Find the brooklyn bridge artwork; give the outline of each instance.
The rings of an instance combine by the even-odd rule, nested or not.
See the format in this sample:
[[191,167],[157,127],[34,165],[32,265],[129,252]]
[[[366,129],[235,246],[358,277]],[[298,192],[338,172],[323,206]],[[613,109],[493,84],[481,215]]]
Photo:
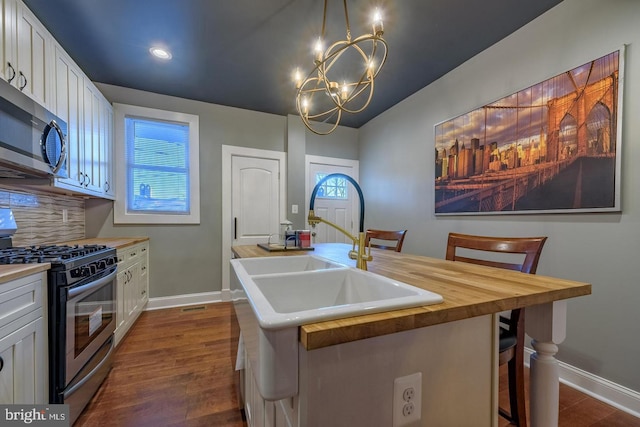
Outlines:
[[616,211],[620,209],[619,190],[620,110],[623,79],[619,72],[623,58],[623,51],[619,50],[534,85],[530,87],[435,126],[435,214],[571,212]]

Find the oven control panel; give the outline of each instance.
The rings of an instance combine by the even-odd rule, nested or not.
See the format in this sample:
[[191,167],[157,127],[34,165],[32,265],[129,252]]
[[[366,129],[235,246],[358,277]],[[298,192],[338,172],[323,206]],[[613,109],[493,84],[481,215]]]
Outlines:
[[71,269],[69,273],[71,278],[76,279],[85,278],[93,276],[116,265],[117,265],[117,256],[109,256],[95,261],[93,261],[75,268]]

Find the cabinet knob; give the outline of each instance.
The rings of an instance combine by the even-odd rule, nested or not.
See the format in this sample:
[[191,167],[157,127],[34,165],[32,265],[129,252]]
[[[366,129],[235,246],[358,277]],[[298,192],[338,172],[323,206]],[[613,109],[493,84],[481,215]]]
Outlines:
[[4,361],[2,357],[0,357],[0,370],[1,372],[4,366]]

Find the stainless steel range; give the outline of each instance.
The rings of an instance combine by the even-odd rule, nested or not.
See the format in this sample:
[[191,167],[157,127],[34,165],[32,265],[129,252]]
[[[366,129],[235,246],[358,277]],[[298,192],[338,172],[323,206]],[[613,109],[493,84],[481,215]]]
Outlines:
[[112,363],[113,337],[116,321],[116,285],[117,263],[116,250],[102,245],[68,246],[51,245],[47,246],[15,247],[0,250],[0,264],[51,263],[51,268],[48,274],[48,308],[49,352],[49,395],[50,403],[62,403],[69,404],[71,423],[75,421],[109,372]]

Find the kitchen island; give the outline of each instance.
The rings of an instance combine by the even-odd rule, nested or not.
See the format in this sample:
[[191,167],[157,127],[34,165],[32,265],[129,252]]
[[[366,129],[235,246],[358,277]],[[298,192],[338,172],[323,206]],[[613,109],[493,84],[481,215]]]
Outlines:
[[[297,425],[392,425],[394,379],[419,372],[422,376],[421,423],[412,425],[497,425],[497,313],[526,306],[527,332],[534,339],[531,375],[531,425],[548,427],[557,424],[558,402],[557,344],[564,340],[566,316],[566,299],[591,294],[591,285],[584,283],[420,256],[373,249],[373,261],[368,263],[369,271],[443,295],[444,303],[302,325],[299,331],[299,394],[291,399],[276,402],[274,411],[283,410],[288,421]],[[312,253],[348,265],[355,265],[346,255],[352,246],[343,244],[318,244]],[[237,257],[300,255],[299,251],[269,252],[257,246],[239,246],[231,248]]]

